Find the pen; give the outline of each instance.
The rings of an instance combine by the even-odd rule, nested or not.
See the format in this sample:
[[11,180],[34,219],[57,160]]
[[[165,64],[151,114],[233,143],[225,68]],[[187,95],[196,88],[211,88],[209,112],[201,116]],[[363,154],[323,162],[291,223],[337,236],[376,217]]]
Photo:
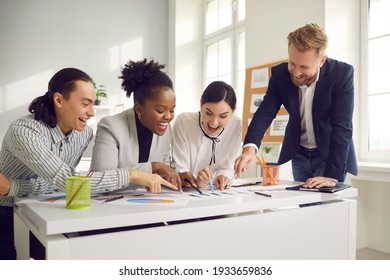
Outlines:
[[255,191],[255,195],[256,194],[267,197],[273,197],[269,194],[257,191]]
[[236,179],[237,175],[237,173],[234,174],[234,175],[225,186],[224,188],[227,188],[232,182],[232,181]]
[[[237,178],[238,174],[236,172],[234,175],[225,186],[224,188],[227,188],[233,181],[234,180]],[[246,162],[243,167],[244,168],[248,163],[249,162]]]
[[107,199],[102,202],[105,203],[109,202],[123,198],[124,198],[124,195],[118,195],[120,196],[115,196]]
[[199,188],[194,185],[192,185],[190,181],[188,181],[190,180],[186,178],[185,181],[190,184],[190,186],[194,189],[200,194],[202,194],[202,192]]
[[93,170],[91,169],[86,176],[86,177],[90,178],[92,176],[93,172]]
[[214,186],[213,185],[212,178],[209,178],[209,183],[211,191],[214,192]]

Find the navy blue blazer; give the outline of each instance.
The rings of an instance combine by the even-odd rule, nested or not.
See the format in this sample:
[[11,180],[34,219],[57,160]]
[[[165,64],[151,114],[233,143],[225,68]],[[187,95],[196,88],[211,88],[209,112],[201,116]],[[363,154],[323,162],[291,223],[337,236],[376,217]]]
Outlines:
[[[326,165],[323,176],[338,179],[346,172],[357,175],[357,164],[352,135],[352,121],[354,105],[354,71],[352,65],[328,58],[321,68],[314,95],[312,112],[313,116],[313,124],[317,148],[323,156],[327,158]],[[243,144],[252,143],[259,147],[264,134],[282,105],[289,112],[289,118],[278,163],[282,164],[292,159],[300,148],[300,141],[301,125],[299,103],[299,88],[292,83],[287,63],[283,63],[272,68],[272,73],[264,100],[256,111],[250,124]]]

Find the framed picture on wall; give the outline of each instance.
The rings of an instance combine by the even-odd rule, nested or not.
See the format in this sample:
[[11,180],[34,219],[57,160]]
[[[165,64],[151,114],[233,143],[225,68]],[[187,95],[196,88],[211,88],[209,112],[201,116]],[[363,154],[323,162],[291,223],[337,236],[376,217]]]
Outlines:
[[264,68],[253,69],[251,75],[251,88],[263,88],[268,86],[268,80],[269,82],[268,74],[269,72],[268,67],[264,67]]

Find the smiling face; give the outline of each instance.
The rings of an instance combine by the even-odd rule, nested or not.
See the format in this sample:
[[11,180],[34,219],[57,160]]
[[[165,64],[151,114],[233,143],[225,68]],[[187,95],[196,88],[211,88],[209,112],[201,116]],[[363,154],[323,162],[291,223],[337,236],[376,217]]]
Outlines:
[[139,103],[135,103],[135,110],[137,115],[140,119],[141,124],[155,134],[160,136],[164,135],[167,129],[170,122],[174,117],[174,112],[176,105],[176,101],[175,94],[172,89],[166,88],[161,88],[153,95],[153,99],[146,99],[142,105]]
[[82,131],[85,127],[89,119],[95,115],[94,110],[93,104],[96,99],[96,90],[92,83],[80,80],[75,82],[75,89],[69,94],[69,98],[65,99],[63,95],[58,92],[54,93],[54,104],[57,121],[57,124],[60,128],[63,133],[66,134],[72,130]]
[[316,80],[319,69],[324,63],[326,59],[326,56],[319,57],[316,49],[313,48],[305,51],[299,51],[292,43],[288,50],[289,57],[288,68],[292,81],[296,86],[309,85]]
[[232,116],[234,112],[226,101],[221,101],[217,103],[204,103],[201,107],[201,123],[204,130],[209,136],[213,137],[217,136],[228,123]]

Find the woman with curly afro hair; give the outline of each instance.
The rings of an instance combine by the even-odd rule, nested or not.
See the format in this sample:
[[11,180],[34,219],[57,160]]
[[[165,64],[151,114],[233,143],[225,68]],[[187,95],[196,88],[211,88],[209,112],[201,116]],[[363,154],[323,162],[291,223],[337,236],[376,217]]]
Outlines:
[[154,60],[145,59],[141,61],[129,61],[122,70],[122,75],[118,78],[122,79],[122,87],[129,99],[133,93],[134,106],[116,115],[104,117],[98,125],[91,166],[92,170],[104,170],[121,168],[125,167],[151,173],[158,174],[171,183],[181,189],[181,181],[179,175],[171,166],[171,128],[170,123],[174,117],[174,112],[176,104],[176,100],[172,82],[166,73],[161,70],[165,67]]

